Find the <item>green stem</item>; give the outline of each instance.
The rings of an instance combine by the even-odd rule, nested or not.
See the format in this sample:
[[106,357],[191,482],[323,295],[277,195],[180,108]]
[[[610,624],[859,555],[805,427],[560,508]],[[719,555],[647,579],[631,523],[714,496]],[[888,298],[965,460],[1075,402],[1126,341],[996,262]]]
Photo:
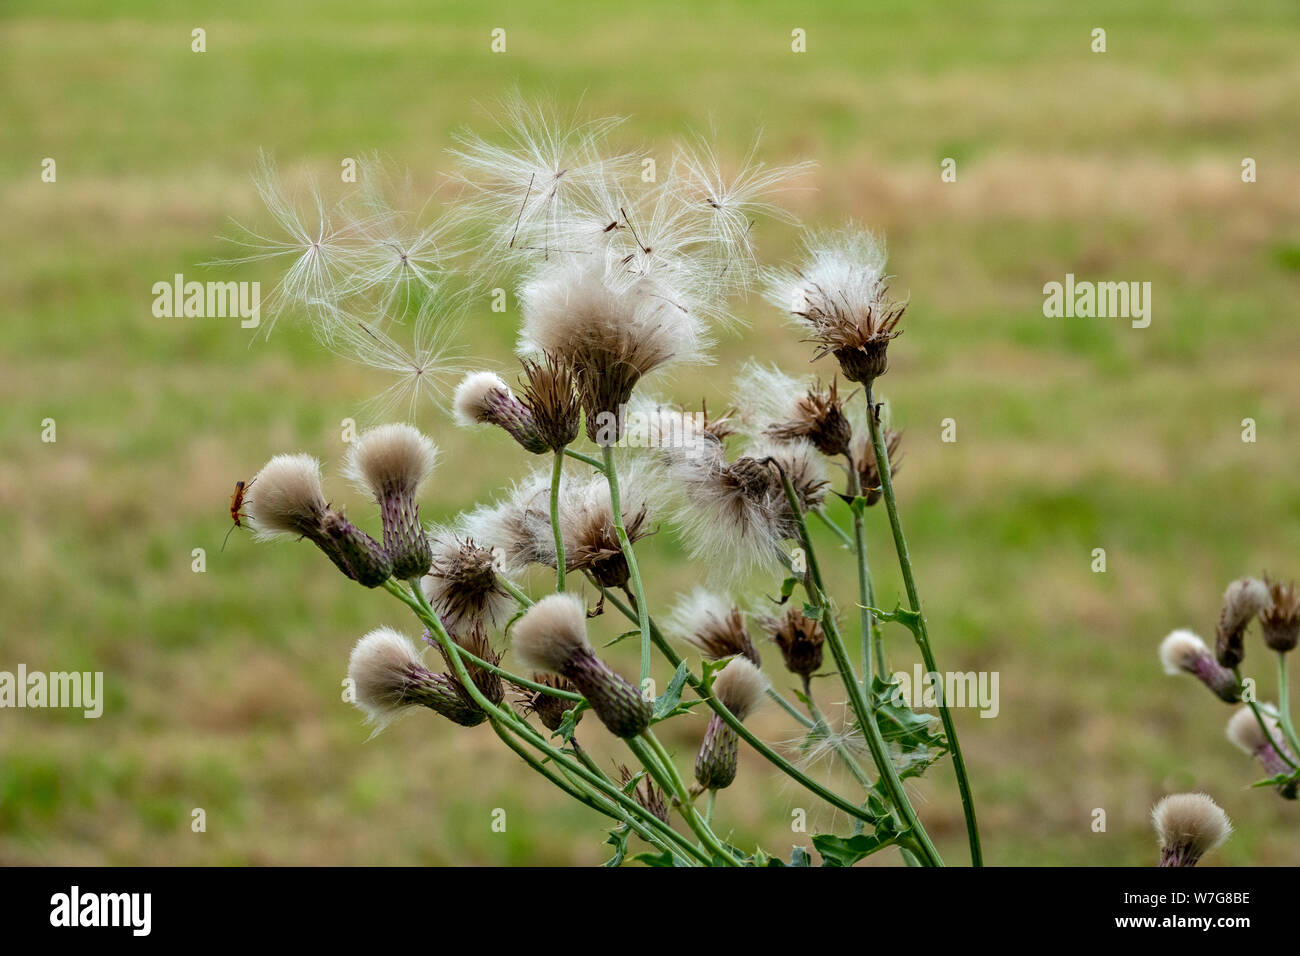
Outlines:
[[819,519],[822,524],[836,535],[836,536],[845,547],[852,548],[854,545],[853,539],[836,523],[829,518],[821,507],[813,509],[810,513]]
[[717,789],[709,789],[707,796],[707,800],[704,821],[707,826],[711,826],[716,804],[717,794]]
[[[1288,755],[1287,748],[1280,746],[1279,742],[1274,738],[1261,710],[1255,700],[1248,700],[1243,699],[1255,717],[1258,725],[1266,741],[1277,752],[1279,756],[1295,770],[1300,770],[1295,761]],[[1239,686],[1242,684],[1242,678],[1238,667],[1234,667],[1232,670]]]
[[564,544],[559,512],[559,495],[563,474],[564,454],[562,450],[555,452],[551,478],[550,497],[550,515],[556,553],[556,591],[562,593],[565,589],[566,561]]
[[[918,627],[913,633],[923,658],[927,672],[938,673],[930,645],[927,628],[916,585],[910,555],[902,529],[892,482],[889,459],[878,420],[871,386],[867,385],[866,392],[868,411],[867,418],[881,483],[881,491],[889,517],[897,554],[911,609],[917,615]],[[972,866],[983,866],[982,851],[976,816],[968,773],[953,719],[946,701],[940,691],[939,698],[940,716],[953,759],[953,763],[961,798],[969,842]]]
[[[535,771],[549,780],[556,786],[580,802],[611,818],[623,823],[648,842],[662,850],[672,852],[669,844],[638,821],[621,811],[613,804],[579,788],[569,780],[556,773],[530,753],[517,741],[510,734],[500,721],[492,718],[489,722],[497,736]],[[694,861],[686,860],[694,865]]]
[[804,578],[804,586],[820,609],[822,626],[842,681],[848,691],[850,702],[883,784],[896,810],[901,816],[905,834],[911,834],[931,865],[941,866],[942,860],[911,805],[875,719],[874,712],[855,674],[826,592],[810,534],[794,488],[785,470],[778,468],[792,516],[796,522],[801,540],[806,550],[808,570]]
[[627,812],[642,819],[644,823],[665,838],[679,845],[685,852],[706,864],[711,863],[710,859],[674,830],[616,787],[551,745],[529,725],[510,710],[502,708],[488,700],[471,678],[460,655],[462,650],[449,636],[419,588],[415,586],[408,596],[413,599],[407,602],[436,637],[462,685],[485,714],[506,724],[520,737],[545,754],[554,762],[612,800]]
[[496,578],[497,583],[525,608],[531,607],[535,602],[519,587],[502,575],[498,574]]
[[566,447],[563,453],[568,456],[589,465],[599,471],[604,472],[604,466],[601,461]]
[[737,867],[742,865],[727,847],[725,847],[695,810],[690,794],[671,759],[651,730],[647,729],[640,736],[640,740],[629,740],[628,743],[637,753],[643,742],[656,755],[667,774],[673,791],[676,795],[678,808],[688,825],[703,845],[725,864],[729,866]]
[[[854,818],[869,822],[875,819],[863,809],[830,790],[801,771],[754,734],[713,695],[704,692],[702,679],[688,669],[686,673],[687,682],[697,694],[721,719],[756,751],[781,771],[805,788],[831,805]],[[651,637],[655,646],[675,670],[683,661],[651,618]],[[605,598],[631,621],[637,621],[636,613],[613,592],[605,591]]]
[[[860,604],[861,655],[863,674],[863,687],[868,694],[872,693],[874,674],[872,660],[873,634],[878,635],[876,623],[870,608],[875,606],[873,589],[868,563],[863,515],[856,503],[863,494],[859,470],[850,453],[845,451],[848,467],[848,481],[849,493],[854,502],[850,507],[852,514]],[[883,654],[878,646],[876,652],[878,660]],[[885,679],[882,666],[881,678]]]
[[613,445],[604,445],[603,449],[604,459],[604,470],[610,493],[612,516],[618,540],[629,571],[629,584],[636,603],[641,640],[640,686],[644,692],[650,675],[651,651],[648,610],[638,565],[632,545],[624,524]]
[[842,740],[833,733],[828,723],[816,703],[811,690],[811,682],[805,679],[805,695],[810,713],[814,722],[814,732],[821,732],[826,740],[830,741],[838,756],[866,791],[870,793],[873,783],[861,766],[844,745]]
[[1278,685],[1279,707],[1279,721],[1290,745],[1292,754],[1300,755],[1300,745],[1292,721],[1289,702],[1289,685],[1286,656],[1285,652],[1278,652]]

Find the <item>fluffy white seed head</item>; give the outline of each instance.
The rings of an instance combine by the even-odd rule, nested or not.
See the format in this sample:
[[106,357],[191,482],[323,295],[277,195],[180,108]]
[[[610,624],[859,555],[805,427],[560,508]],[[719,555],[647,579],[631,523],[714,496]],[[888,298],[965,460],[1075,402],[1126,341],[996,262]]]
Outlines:
[[624,363],[641,375],[670,364],[699,360],[706,336],[683,293],[659,281],[645,277],[625,289],[612,285],[603,265],[573,257],[548,264],[523,285],[521,293],[525,318],[519,348],[520,354],[531,355],[546,351],[581,362],[599,360]]
[[308,454],[274,456],[246,487],[244,505],[259,538],[302,535],[305,529],[315,525],[328,506],[323,494],[319,461]]
[[[1233,745],[1247,754],[1253,755],[1266,746],[1271,746],[1271,742],[1264,732],[1250,707],[1242,707],[1234,712],[1226,727],[1226,736]],[[1272,739],[1278,741],[1282,739],[1277,721],[1267,714],[1260,713]]]
[[369,721],[381,728],[397,716],[408,704],[401,702],[413,670],[422,667],[421,657],[409,638],[390,628],[382,627],[368,633],[357,642],[350,656],[348,674],[356,693],[356,706],[366,714]]
[[736,657],[731,660],[716,677],[713,687],[714,694],[737,718],[743,720],[759,706],[767,689],[768,683],[764,674],[745,657]]
[[1153,807],[1152,820],[1162,849],[1182,848],[1186,856],[1194,861],[1209,851],[1223,844],[1232,832],[1232,826],[1225,812],[1208,795],[1200,793],[1172,794],[1163,798]]
[[1222,622],[1225,630],[1234,631],[1246,624],[1258,613],[1271,606],[1272,600],[1268,586],[1262,581],[1252,578],[1243,578],[1231,583],[1225,591],[1223,603]]
[[351,445],[347,458],[345,473],[360,489],[369,493],[378,500],[394,492],[414,496],[436,465],[439,452],[437,446],[417,429],[407,424],[386,424],[366,431]]
[[514,624],[512,650],[519,661],[525,668],[546,673],[559,673],[575,653],[589,647],[586,635],[586,609],[581,599],[572,594],[552,594],[540,600]]
[[1197,635],[1189,630],[1180,629],[1172,632],[1161,642],[1159,650],[1160,659],[1166,674],[1174,675],[1191,669],[1197,659],[1209,656],[1209,650],[1204,641]]
[[454,416],[460,425],[470,426],[488,421],[490,413],[490,400],[495,396],[514,397],[509,387],[496,373],[483,371],[468,374],[456,388],[453,401]]
[[506,498],[492,505],[483,505],[462,517],[458,523],[458,530],[461,536],[493,551],[498,557],[501,571],[509,576],[521,575],[533,562],[554,567],[556,562],[554,538],[550,523],[549,501],[550,477],[549,468],[545,473],[538,469],[515,484]]
[[704,627],[725,620],[732,610],[734,602],[724,594],[701,587],[697,587],[687,594],[680,596],[664,622],[665,631],[676,639],[694,644],[696,633]]

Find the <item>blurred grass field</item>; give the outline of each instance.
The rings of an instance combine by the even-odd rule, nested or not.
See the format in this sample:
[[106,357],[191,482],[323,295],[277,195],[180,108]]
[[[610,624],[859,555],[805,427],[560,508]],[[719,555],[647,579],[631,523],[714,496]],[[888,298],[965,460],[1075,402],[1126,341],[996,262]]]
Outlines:
[[[151,286],[222,255],[228,217],[265,223],[249,178],[261,147],[287,168],[333,177],[342,158],[378,149],[431,189],[455,127],[487,127],[481,107],[513,89],[632,118],[624,132],[653,146],[712,122],[722,153],[741,157],[761,125],[766,161],[818,160],[813,190],[790,201],[810,225],[855,217],[888,234],[896,286],[912,303],[882,388],[907,434],[900,503],[942,668],[1001,672],[998,718],[957,712],[992,864],[1149,864],[1154,858],[1147,811],[1165,791],[1206,789],[1238,825],[1218,863],[1300,864],[1300,810],[1249,786],[1256,768],[1222,738],[1229,711],[1191,680],[1164,677],[1155,658],[1158,639],[1180,625],[1211,637],[1222,587],[1243,572],[1300,576],[1300,336],[1295,305],[1300,286],[1300,11],[1288,2],[1043,3],[593,4],[233,2],[185,13],[177,4],[11,3],[0,12],[0,243],[0,670],[104,670],[108,699],[99,721],[64,711],[0,710],[0,863],[175,864],[599,863],[604,820],[536,781],[484,726],[467,732],[419,713],[372,740],[339,693],[351,642],[379,622],[412,629],[394,600],[349,586],[307,546],[263,547],[238,534],[221,554],[229,489],[277,451],[306,450],[337,463],[339,423],[387,382],[324,353],[292,322],[255,345],[234,320],[153,318]],[[530,464],[493,434],[468,434],[427,409],[422,419],[447,454],[424,511],[442,518],[485,498]],[[723,829],[783,856],[809,836],[790,833],[791,810],[807,805],[816,825],[844,827],[743,752],[741,781],[718,802]],[[722,405],[730,367],[751,353],[799,372],[807,350],[758,298],[737,305],[750,327],[721,341],[718,366],[679,376],[670,393]],[[1155,315],[1144,331],[1115,319],[1044,319],[1041,286],[1070,272],[1082,279],[1151,281]],[[912,787],[920,811],[949,862],[965,862],[960,806],[946,765]],[[659,604],[695,581],[671,534],[644,549]],[[516,320],[483,307],[464,339],[473,355],[507,358]],[[869,525],[880,600],[902,593],[882,512]],[[791,227],[758,226],[763,259],[780,262],[795,251]],[[703,729],[700,719],[668,738],[685,767]],[[1254,641],[1245,667],[1273,699],[1273,673]],[[770,741],[794,736],[778,711],[754,721]],[[892,663],[911,669],[910,641],[891,633]],[[832,570],[847,603],[853,572],[841,555]],[[507,29],[508,53],[488,53],[491,28]],[[1108,53],[1089,52],[1092,28],[1107,29]],[[274,280],[270,265],[219,278]],[[41,158],[57,159],[58,183],[40,182]],[[942,158],[958,160],[958,182],[940,183]],[[807,30],[808,53],[790,53],[792,28]],[[957,419],[958,442],[940,443],[940,421]],[[193,27],[207,29],[207,53],[189,51]],[[1258,161],[1258,182],[1241,182],[1242,157]],[[207,549],[207,573],[191,573],[194,547]],[[603,761],[616,749],[591,731],[591,747]],[[1242,419],[1257,420],[1258,442],[1241,442]],[[40,442],[44,418],[57,420],[57,443]],[[1107,573],[1089,570],[1096,547],[1107,549]],[[191,833],[191,809],[202,807],[208,830]],[[1093,808],[1107,810],[1107,832],[1092,832]],[[495,807],[507,809],[506,833],[490,828]]]

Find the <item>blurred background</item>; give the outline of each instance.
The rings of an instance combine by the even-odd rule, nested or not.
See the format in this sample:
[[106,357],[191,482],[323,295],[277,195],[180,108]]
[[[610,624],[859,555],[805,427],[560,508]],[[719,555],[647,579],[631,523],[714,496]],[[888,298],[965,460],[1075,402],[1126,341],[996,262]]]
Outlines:
[[[232,319],[156,319],[151,286],[172,276],[275,281],[275,263],[208,271],[197,264],[228,254],[229,219],[267,226],[250,178],[262,147],[288,172],[332,179],[342,158],[379,150],[429,192],[449,167],[450,132],[491,123],[483,108],[513,89],[628,120],[622,139],[655,146],[711,127],[723,158],[741,159],[762,127],[761,160],[820,164],[787,205],[812,226],[854,217],[888,235],[895,287],[912,301],[883,389],[906,436],[898,492],[941,668],[1000,672],[1000,715],[957,711],[991,864],[1147,865],[1155,861],[1148,809],[1166,791],[1205,789],[1238,825],[1217,863],[1300,864],[1300,809],[1248,784],[1261,775],[1222,736],[1229,709],[1192,680],[1162,675],[1155,647],[1176,626],[1211,637],[1223,586],[1243,573],[1300,576],[1300,334],[1294,305],[1300,286],[1300,11],[1286,0],[1067,3],[545,4],[236,0],[215,5],[8,2],[0,16],[0,204],[5,216],[0,302],[0,670],[103,670],[107,701],[98,721],[63,710],[0,710],[0,864],[592,864],[605,860],[604,820],[541,783],[491,735],[417,713],[373,739],[339,693],[351,643],[378,623],[413,629],[395,600],[348,585],[308,546],[259,546],[238,531],[222,554],[230,489],[278,451],[306,450],[326,460],[329,480],[359,521],[375,517],[338,477],[339,423],[390,381],[329,355],[292,321],[257,342]],[[424,515],[442,519],[493,495],[532,464],[500,435],[465,432],[428,407],[420,415],[446,452]],[[848,824],[809,802],[743,747],[741,780],[718,801],[722,830],[788,858],[792,809],[807,807],[811,831]],[[757,296],[734,306],[749,327],[722,337],[716,367],[683,373],[661,392],[723,406],[734,366],[750,354],[802,373],[808,349]],[[1152,282],[1153,321],[1044,318],[1042,285],[1065,277]],[[959,801],[946,763],[910,785],[921,814],[950,863],[967,860]],[[642,551],[659,605],[696,581],[673,534],[656,535]],[[493,315],[483,302],[461,340],[471,353],[506,363],[518,314]],[[884,513],[874,508],[868,528],[881,602],[901,594]],[[756,228],[761,259],[776,264],[796,254],[797,230],[764,220]],[[667,741],[686,768],[704,727],[702,718],[675,722]],[[1252,637],[1245,668],[1274,699],[1273,669]],[[795,738],[790,721],[772,707],[753,723],[772,742]],[[851,563],[824,540],[842,596],[852,594]],[[910,639],[890,631],[891,664],[911,670]],[[617,749],[593,728],[588,745],[604,763]],[[507,53],[490,53],[490,30],[507,30]],[[57,183],[41,182],[42,158],[57,160]],[[207,53],[190,52],[193,28],[206,29]],[[942,419],[957,420],[957,442],[940,442]],[[807,53],[791,53],[792,29],[806,30]],[[635,650],[618,647],[615,662],[633,673]],[[206,548],[207,572],[192,572],[192,548]],[[957,182],[940,182],[943,159],[956,159]],[[40,441],[44,418],[57,421],[57,443]],[[1093,29],[1106,29],[1107,53],[1091,52]],[[1242,183],[1243,158],[1256,160],[1258,182]],[[193,808],[206,810],[206,833],[191,832]],[[1107,572],[1092,572],[1093,548],[1106,549]],[[508,810],[505,834],[490,827],[495,807]],[[1257,422],[1257,442],[1242,442],[1244,418]],[[823,704],[842,710],[827,681]]]

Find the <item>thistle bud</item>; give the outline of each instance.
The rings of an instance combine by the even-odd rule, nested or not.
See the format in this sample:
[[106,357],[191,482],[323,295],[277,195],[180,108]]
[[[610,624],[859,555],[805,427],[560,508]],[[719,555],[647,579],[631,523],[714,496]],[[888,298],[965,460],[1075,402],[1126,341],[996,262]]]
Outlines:
[[367,587],[373,588],[382,584],[392,575],[393,565],[389,554],[373,538],[353,525],[340,513],[331,510],[323,517],[321,525],[325,540],[329,546],[324,550],[347,575]]
[[384,545],[392,561],[392,575],[403,580],[417,578],[428,572],[431,564],[431,548],[420,522],[416,494],[437,463],[438,450],[432,441],[408,424],[389,424],[365,431],[349,449],[346,472],[359,488],[369,493],[380,506]]
[[410,706],[425,706],[463,726],[474,726],[486,719],[486,715],[469,701],[457,683],[445,674],[435,674],[424,667],[414,645],[403,635],[389,628],[378,628],[362,637],[352,651],[348,670],[356,695],[355,704],[379,730]]
[[504,381],[491,372],[477,372],[465,377],[455,391],[453,406],[457,420],[466,425],[491,424],[502,428],[526,450],[534,454],[546,453],[551,448],[539,429],[533,411],[518,400]]
[[1159,867],[1193,867],[1205,853],[1220,846],[1232,832],[1231,824],[1226,814],[1208,795],[1198,793],[1169,795],[1163,798],[1153,807],[1152,818],[1159,841],[1161,852]]
[[537,671],[563,676],[569,680],[587,700],[596,716],[616,736],[630,738],[642,733],[649,725],[653,706],[636,687],[615,673],[595,655],[586,638],[586,611],[581,599],[569,594],[552,594],[539,601],[520,618],[513,628],[513,649],[523,665]]
[[1223,700],[1229,703],[1239,701],[1241,692],[1239,683],[1233,672],[1218,663],[1200,637],[1188,630],[1177,630],[1170,633],[1162,642],[1159,649],[1160,659],[1167,674],[1173,675],[1184,672],[1194,675]]
[[804,616],[801,609],[793,605],[787,605],[779,617],[764,617],[760,623],[780,650],[787,670],[807,680],[822,666],[825,634],[820,621]]
[[[710,719],[694,768],[696,780],[704,789],[715,790],[727,788],[736,778],[738,760],[738,738],[736,732],[715,713]],[[746,657],[735,657],[718,674],[713,686],[713,695],[741,722],[761,704],[767,685],[765,677]]]
[[[1251,707],[1241,707],[1233,715],[1226,726],[1226,735],[1229,741],[1240,750],[1258,760],[1267,774],[1271,776],[1290,774],[1294,769],[1287,759],[1294,761],[1295,756],[1288,747],[1277,721],[1266,714],[1261,713],[1258,719]],[[1297,784],[1292,782],[1278,786],[1278,791],[1285,799],[1296,799]],[[1261,718],[1264,726],[1259,725]]]
[[1284,584],[1274,581],[1268,581],[1271,605],[1260,612],[1260,619],[1264,641],[1269,648],[1280,653],[1286,653],[1294,649],[1300,636],[1300,598],[1297,594],[1294,583]]
[[391,575],[391,563],[387,554],[374,540],[354,526],[327,504],[323,495],[319,462],[307,454],[274,456],[249,484],[245,503],[259,539],[283,537],[306,538],[318,546],[344,574],[368,587],[379,586]]

